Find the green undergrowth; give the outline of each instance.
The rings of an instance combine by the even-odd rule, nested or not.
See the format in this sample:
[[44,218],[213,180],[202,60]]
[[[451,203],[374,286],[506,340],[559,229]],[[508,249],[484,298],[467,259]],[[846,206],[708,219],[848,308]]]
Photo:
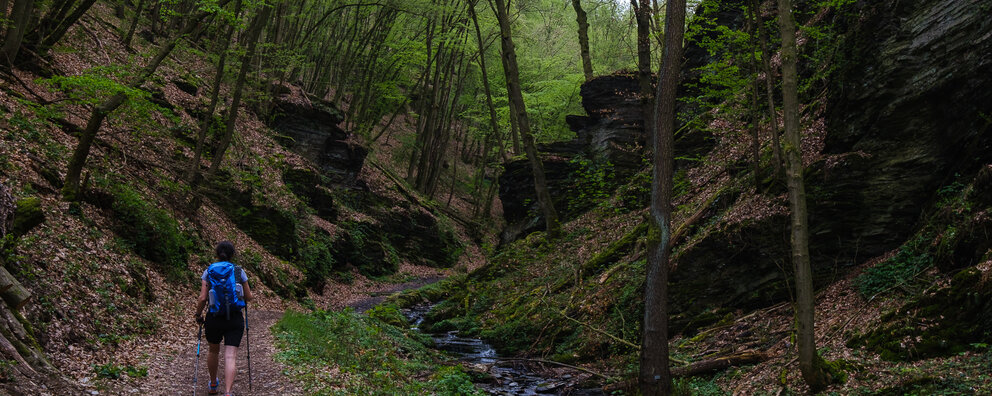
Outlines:
[[992,199],[989,194],[988,174],[980,173],[973,182],[962,178],[938,189],[933,209],[925,215],[924,224],[914,237],[900,248],[892,258],[866,270],[855,282],[864,297],[892,292],[897,293],[906,301],[900,307],[883,315],[879,326],[854,335],[847,343],[852,347],[862,347],[877,353],[885,360],[916,360],[966,352],[975,344],[992,343],[992,284],[987,280],[988,274],[974,265],[990,259],[992,244],[992,222],[985,219],[985,213],[992,209]]
[[988,259],[987,253],[992,247],[992,222],[987,221],[983,214],[992,208],[992,197],[989,197],[988,183],[982,181],[988,175],[980,174],[972,182],[961,177],[936,191],[933,208],[925,214],[923,224],[917,233],[900,247],[893,257],[865,270],[855,281],[856,287],[865,298],[891,292],[897,292],[911,296],[918,295],[931,283],[932,279],[921,279],[920,275],[935,267],[941,272],[948,273],[975,265]]
[[[371,395],[394,394],[476,395],[483,394],[474,387],[468,374],[459,366],[443,366],[441,357],[427,346],[432,342],[428,336],[406,329],[406,324],[394,306],[380,306],[367,317],[349,310],[341,312],[317,311],[305,314],[289,310],[273,328],[280,350],[276,357],[290,367],[289,375],[297,380],[305,393],[315,395]],[[398,321],[399,326],[385,322],[383,318],[390,322]]]
[[156,204],[134,187],[109,178],[100,182],[101,186],[109,191],[110,199],[110,207],[115,216],[114,231],[135,254],[154,263],[159,271],[172,281],[188,280],[191,276],[187,269],[188,256],[197,247],[196,238],[184,230],[175,218],[174,214]]
[[[575,363],[616,359],[622,361],[635,352],[643,309],[642,295],[644,274],[644,260],[629,260],[644,242],[647,228],[632,220],[632,226],[618,240],[612,241],[589,228],[581,227],[559,240],[549,240],[544,233],[536,233],[502,248],[493,256],[488,264],[464,278],[433,289],[398,297],[403,302],[444,299],[427,315],[421,328],[428,332],[458,330],[465,334],[479,337],[489,342],[503,355],[535,355],[565,363]],[[580,263],[571,253],[585,245],[603,245],[600,253]],[[613,208],[597,208],[589,216],[617,216]]]

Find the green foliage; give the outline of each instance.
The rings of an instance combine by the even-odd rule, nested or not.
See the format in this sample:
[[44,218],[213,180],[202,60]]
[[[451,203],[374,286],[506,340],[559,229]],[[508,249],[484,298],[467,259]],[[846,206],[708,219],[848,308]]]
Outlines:
[[593,160],[583,157],[576,157],[569,162],[577,169],[569,176],[568,203],[567,210],[572,213],[577,213],[588,209],[593,206],[607,204],[612,192],[616,187],[614,169],[613,165],[607,160]]
[[[307,315],[290,311],[273,327],[280,349],[276,358],[293,367],[290,375],[299,380],[306,394],[329,395],[426,394],[451,395],[478,395],[465,373],[458,367],[440,367],[432,360],[435,355],[425,344],[430,342],[429,338],[388,324],[374,317],[363,316],[348,310],[343,312],[316,311]],[[326,371],[327,366],[337,367],[341,373],[332,376],[319,374]],[[426,381],[418,380],[428,373],[435,373]]]
[[390,304],[381,304],[374,307],[367,312],[369,316],[390,325],[402,328],[407,327],[407,320],[405,319],[397,306]]
[[152,94],[144,89],[127,86],[119,81],[127,78],[134,71],[122,66],[100,66],[84,70],[81,74],[71,75],[56,75],[50,78],[38,81],[43,84],[66,95],[68,100],[60,103],[51,109],[44,110],[54,115],[68,105],[82,105],[92,107],[98,106],[107,99],[119,94],[126,97],[125,103],[114,113],[124,117],[125,122],[134,128],[147,125],[153,125],[153,115],[161,113],[176,123],[179,119],[167,109],[156,104],[151,101]]
[[299,259],[295,261],[297,265],[304,274],[306,286],[316,290],[322,288],[326,281],[330,276],[335,264],[335,259],[331,247],[333,244],[329,236],[323,233],[313,233],[300,245]]
[[934,260],[928,249],[928,241],[921,236],[914,239],[901,246],[895,256],[873,267],[866,269],[855,281],[855,285],[863,297],[868,298],[900,286],[905,286],[923,272],[932,267]]
[[846,60],[841,55],[844,46],[849,45],[844,39],[844,33],[841,29],[845,26],[844,19],[856,19],[859,15],[854,6],[858,0],[821,0],[809,9],[809,15],[800,18],[812,17],[818,13],[829,12],[833,14],[830,23],[804,24],[800,25],[801,32],[808,40],[802,48],[800,55],[801,79],[799,89],[800,94],[810,98],[817,95],[824,89],[829,82],[835,80],[836,74],[845,67]]
[[148,369],[146,366],[120,365],[111,362],[101,365],[94,365],[93,369],[95,374],[100,378],[109,379],[120,379],[124,374],[132,378],[143,378],[148,376]]
[[430,394],[441,395],[484,395],[485,393],[476,388],[471,381],[471,377],[457,366],[444,366],[431,377],[432,383],[430,390]]
[[108,189],[113,198],[112,209],[116,215],[115,231],[121,239],[125,241],[135,254],[157,264],[156,268],[172,281],[188,280],[192,275],[187,269],[188,258],[195,245],[194,239],[186,233],[170,213],[158,205],[152,203],[138,191],[126,183],[107,180],[104,187]]
[[678,378],[673,381],[673,387],[672,394],[676,396],[719,396],[728,395],[728,392],[724,391],[712,378],[708,379],[704,377],[689,377],[687,378]]

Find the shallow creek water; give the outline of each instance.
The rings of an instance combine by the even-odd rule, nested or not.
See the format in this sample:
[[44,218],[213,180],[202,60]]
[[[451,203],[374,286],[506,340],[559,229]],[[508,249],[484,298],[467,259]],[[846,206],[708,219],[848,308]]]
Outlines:
[[[439,334],[429,334],[434,340],[436,349],[446,351],[460,361],[475,369],[487,372],[492,380],[475,384],[480,388],[492,395],[587,395],[606,395],[599,389],[574,389],[575,379],[570,373],[553,378],[541,375],[533,371],[520,361],[501,359],[494,348],[480,339],[459,336],[457,330]],[[421,305],[402,310],[414,330],[418,330],[426,315],[434,305]]]

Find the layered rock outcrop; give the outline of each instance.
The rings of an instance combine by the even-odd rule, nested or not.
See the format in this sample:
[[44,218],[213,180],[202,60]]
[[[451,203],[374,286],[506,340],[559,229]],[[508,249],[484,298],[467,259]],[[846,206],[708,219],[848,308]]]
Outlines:
[[349,142],[349,134],[338,126],[343,120],[341,113],[333,103],[313,97],[286,94],[278,97],[275,101],[276,110],[270,126],[281,134],[280,143],[316,164],[334,184],[345,186],[360,185],[357,176],[363,165],[368,150],[360,145]]
[[[573,183],[573,176],[582,168],[574,160],[580,157],[603,163],[608,163],[620,183],[643,166],[642,156],[646,141],[643,125],[637,76],[633,73],[617,73],[612,75],[598,77],[582,85],[580,93],[587,116],[568,115],[566,120],[576,136],[573,140],[539,145],[549,190],[560,216],[567,220],[580,212],[574,205],[569,205],[570,187]],[[507,243],[531,232],[543,229],[544,224],[538,208],[531,169],[527,158],[521,158],[505,164],[505,170],[499,179],[500,188],[499,192],[507,225],[502,234],[502,240]]]
[[911,233],[924,208],[933,202],[937,190],[961,177],[970,177],[992,160],[992,24],[986,2],[977,0],[930,0],[912,2],[884,1],[862,10],[863,16],[845,45],[844,64],[833,84],[828,106],[826,152],[830,154],[858,153],[846,156],[836,166],[819,169],[812,182],[822,185],[822,195],[811,200],[811,232],[819,238],[837,242],[823,247],[824,251],[851,251],[851,259],[872,257],[894,248]]
[[[922,219],[939,201],[938,190],[957,182],[966,184],[992,160],[992,28],[992,21],[977,1],[931,0],[914,2],[889,1],[852,5],[841,54],[832,66],[839,69],[827,83],[825,160],[813,164],[807,171],[811,258],[819,286],[840,276],[855,265],[895,249],[920,228]],[[679,257],[676,272],[672,274],[672,296],[682,296],[672,301],[677,327],[721,318],[711,307],[755,308],[788,298],[787,281],[791,275],[787,213],[756,221],[733,224],[707,236]],[[938,265],[958,268],[986,253],[972,251],[954,255],[963,263]],[[963,243],[958,245],[988,250],[983,243]]]

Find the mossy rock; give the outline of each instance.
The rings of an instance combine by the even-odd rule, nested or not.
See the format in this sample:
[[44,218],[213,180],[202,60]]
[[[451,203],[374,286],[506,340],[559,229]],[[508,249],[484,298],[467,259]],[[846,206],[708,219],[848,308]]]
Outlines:
[[876,329],[853,337],[847,344],[852,347],[863,346],[877,353],[885,360],[911,360],[950,355],[966,351],[971,343],[992,342],[992,288],[988,283],[983,281],[982,272],[970,267],[954,276],[949,286],[930,294],[918,297],[899,308],[886,314],[881,318],[883,325]]
[[299,248],[299,239],[297,235],[297,222],[294,216],[274,207],[256,204],[252,200],[253,190],[242,191],[219,180],[229,180],[229,177],[218,176],[214,180],[213,185],[205,190],[205,195],[218,205],[227,216],[243,231],[267,250],[278,257],[288,261],[294,259]]
[[409,324],[405,317],[401,313],[397,306],[390,304],[380,304],[368,311],[368,315],[373,318],[393,326],[401,328],[407,328]]
[[319,217],[332,222],[336,221],[338,214],[338,210],[330,188],[326,182],[325,178],[316,172],[306,169],[288,169],[283,174],[283,181],[292,192],[309,206],[314,209]]
[[45,216],[42,207],[42,202],[40,198],[36,197],[28,197],[17,200],[15,204],[16,208],[14,214],[11,232],[15,237],[19,237],[27,233],[45,221]]

